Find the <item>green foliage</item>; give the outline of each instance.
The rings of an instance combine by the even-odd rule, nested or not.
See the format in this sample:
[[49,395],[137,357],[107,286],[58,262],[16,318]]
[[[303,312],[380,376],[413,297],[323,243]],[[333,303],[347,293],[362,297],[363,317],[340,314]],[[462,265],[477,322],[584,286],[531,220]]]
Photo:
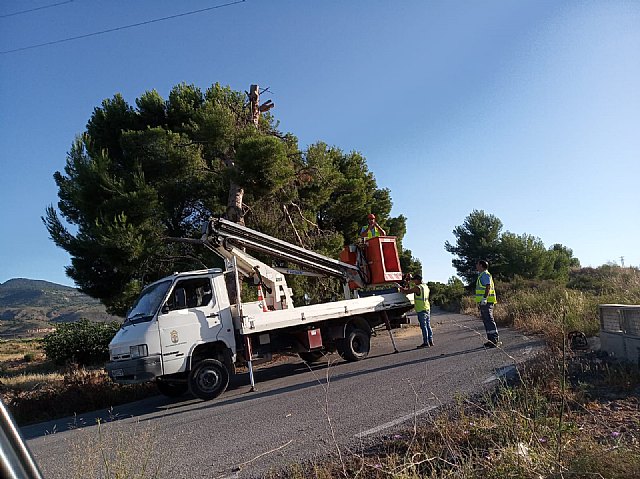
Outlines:
[[580,268],[580,262],[577,258],[573,257],[573,250],[560,244],[557,243],[549,248],[549,254],[551,258],[551,270],[548,276],[551,279],[556,279],[564,282],[568,281],[570,272]]
[[27,353],[23,356],[23,360],[26,362],[32,362],[34,361],[36,357],[34,353]]
[[502,222],[496,217],[481,210],[474,210],[465,220],[463,225],[457,227],[452,231],[457,240],[455,245],[445,241],[445,250],[459,257],[451,261],[453,265],[461,276],[470,284],[476,280],[476,262],[481,259],[487,260],[490,264],[494,264],[499,257],[500,232],[502,228]]
[[73,361],[81,365],[87,365],[99,363],[108,360],[108,345],[120,327],[118,322],[104,323],[92,322],[87,319],[72,323],[63,323],[58,326],[56,331],[46,336],[43,341],[45,352],[48,358],[59,364]]
[[435,282],[427,282],[430,290],[430,302],[434,305],[441,307],[446,310],[451,311],[460,311],[465,290],[463,282],[458,277],[451,277],[446,284]]
[[477,278],[476,265],[477,261],[483,259],[489,261],[489,269],[496,280],[510,281],[517,277],[532,279],[552,279],[567,282],[570,271],[580,266],[579,260],[573,257],[573,250],[560,244],[554,244],[548,251],[540,238],[527,234],[518,235],[507,231],[501,234],[502,222],[494,216],[481,211],[474,210],[465,220],[464,224],[455,228],[453,232],[457,239],[456,245],[445,242],[445,249],[456,256],[452,261],[453,265],[470,286]]
[[[268,113],[261,116],[258,128],[254,126],[244,94],[216,84],[203,92],[193,85],[179,84],[172,89],[166,101],[154,90],[143,93],[131,107],[120,94],[103,101],[88,120],[86,132],[73,143],[63,172],[55,172],[59,203],[47,208],[43,221],[53,241],[71,255],[71,262],[66,272],[85,293],[102,301],[110,313],[123,315],[143,285],[176,271],[191,270],[218,264],[218,258],[208,251],[171,239],[199,236],[200,226],[210,216],[226,212],[239,214],[231,198],[242,198],[242,215],[246,226],[336,258],[343,245],[354,241],[369,212],[376,213],[380,224],[401,243],[406,230],[406,217],[389,217],[392,206],[390,191],[378,186],[362,155],[318,143],[301,152],[294,135],[279,133],[275,119]],[[420,261],[399,247],[401,266],[407,269],[420,269]],[[308,281],[296,278],[291,281],[295,297],[302,297]],[[324,294],[336,289],[335,280],[317,285]]]
[[232,179],[241,186],[250,190],[255,196],[261,196],[281,188],[292,181],[294,173],[293,165],[287,156],[285,145],[277,138],[266,136],[252,136],[241,141],[238,146],[235,159],[236,166]]
[[517,235],[506,231],[501,237],[498,248],[499,257],[495,265],[490,268],[496,279],[506,280],[514,278],[517,275],[528,279],[541,278],[546,276],[551,267],[551,257],[548,253],[543,243],[539,238],[527,234]]

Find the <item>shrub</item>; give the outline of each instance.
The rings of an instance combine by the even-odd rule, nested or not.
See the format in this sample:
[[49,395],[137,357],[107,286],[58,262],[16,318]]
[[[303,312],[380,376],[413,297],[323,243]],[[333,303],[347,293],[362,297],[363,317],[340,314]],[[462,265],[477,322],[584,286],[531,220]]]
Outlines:
[[60,324],[55,332],[48,335],[44,338],[44,349],[48,358],[59,364],[63,364],[70,361],[83,365],[94,364],[108,360],[108,344],[121,326],[116,322],[106,323],[94,322],[84,319],[77,322]]
[[23,356],[23,360],[26,362],[32,362],[34,361],[36,357],[34,353],[27,353]]
[[432,304],[439,306],[448,311],[454,311],[459,312],[461,308],[462,300],[465,290],[462,281],[456,277],[451,277],[446,285],[438,282],[429,282],[428,285],[430,289],[430,300]]
[[[497,285],[498,303],[493,313],[498,326],[513,326],[528,333],[542,334],[550,344],[562,345],[564,319],[564,333],[575,330],[582,331],[588,336],[597,335],[599,330],[598,304],[606,302],[602,296],[567,288],[559,282],[551,281],[537,281],[520,278],[516,278],[508,283],[502,282]],[[463,303],[463,312],[467,314],[477,314],[477,307],[472,297],[465,297]],[[620,300],[628,301],[621,295]]]
[[638,301],[640,298],[640,270],[634,267],[624,268],[613,265],[604,265],[597,268],[582,268],[572,272],[567,287],[601,296],[610,296],[627,298],[628,301]]

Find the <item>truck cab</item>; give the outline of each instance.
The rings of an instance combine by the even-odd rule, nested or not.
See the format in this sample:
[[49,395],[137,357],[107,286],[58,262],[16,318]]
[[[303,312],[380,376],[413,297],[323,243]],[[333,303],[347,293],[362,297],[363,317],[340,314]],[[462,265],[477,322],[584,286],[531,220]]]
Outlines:
[[236,347],[231,308],[223,272],[220,268],[176,274],[151,284],[144,289],[129,312],[121,328],[113,339],[110,346],[110,361],[107,365],[107,371],[112,378],[120,383],[136,383],[161,378],[158,388],[173,389],[184,393],[187,389],[186,374],[199,349],[216,349],[216,355],[223,361],[234,364]]

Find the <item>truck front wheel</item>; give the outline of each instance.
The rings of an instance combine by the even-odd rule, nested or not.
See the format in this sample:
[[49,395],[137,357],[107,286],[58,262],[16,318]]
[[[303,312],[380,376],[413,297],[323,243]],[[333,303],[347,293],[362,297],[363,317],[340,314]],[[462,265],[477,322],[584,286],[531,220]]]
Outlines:
[[349,328],[346,337],[337,344],[339,355],[346,360],[352,362],[364,359],[368,356],[370,349],[370,335],[368,332],[358,328]]
[[198,398],[205,400],[210,400],[215,398],[225,391],[229,382],[229,373],[223,363],[215,359],[204,359],[196,364],[189,374],[188,382],[191,393]]

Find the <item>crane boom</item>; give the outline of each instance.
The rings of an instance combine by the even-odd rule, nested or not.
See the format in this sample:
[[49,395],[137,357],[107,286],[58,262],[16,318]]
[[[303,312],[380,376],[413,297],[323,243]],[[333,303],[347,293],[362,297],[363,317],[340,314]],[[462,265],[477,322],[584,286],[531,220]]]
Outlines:
[[254,230],[222,218],[211,218],[203,228],[202,240],[214,247],[223,247],[228,251],[231,246],[241,247],[267,254],[274,258],[288,261],[315,273],[337,278],[344,282],[352,281],[362,288],[366,285],[360,266],[343,262],[306,249],[271,236]]

